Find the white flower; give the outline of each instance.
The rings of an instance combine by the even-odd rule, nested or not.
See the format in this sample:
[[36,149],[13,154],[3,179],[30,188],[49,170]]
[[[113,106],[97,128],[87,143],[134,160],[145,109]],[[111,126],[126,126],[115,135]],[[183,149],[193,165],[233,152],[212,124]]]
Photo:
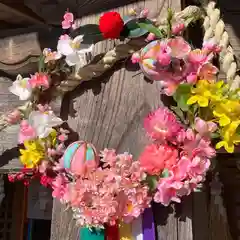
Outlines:
[[9,87],[9,91],[14,94],[18,96],[20,100],[27,100],[31,97],[32,93],[32,89],[30,84],[29,83],[30,78],[21,78],[23,77],[19,74],[16,79],[13,83],[12,86]]
[[66,56],[66,63],[70,66],[80,65],[82,66],[86,64],[86,55],[87,53],[91,53],[93,50],[93,44],[82,44],[83,39],[83,35],[80,35],[72,39],[68,36],[69,37],[60,38],[58,42],[57,51],[63,55]]
[[41,111],[32,111],[29,116],[29,123],[35,130],[38,137],[43,138],[47,137],[51,132],[53,129],[52,127],[56,126],[61,125],[63,121],[54,114],[53,111],[39,112]]

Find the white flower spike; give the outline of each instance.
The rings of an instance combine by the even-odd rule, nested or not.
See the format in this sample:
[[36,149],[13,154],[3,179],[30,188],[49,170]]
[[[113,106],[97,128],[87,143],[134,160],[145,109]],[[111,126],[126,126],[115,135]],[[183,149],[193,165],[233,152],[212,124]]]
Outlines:
[[14,94],[18,96],[20,100],[27,100],[31,97],[32,93],[32,89],[30,84],[29,83],[30,78],[24,78],[19,74],[16,79],[13,83],[12,86],[9,87],[9,91]]
[[58,52],[65,56],[66,56],[66,62],[69,66],[73,66],[77,65],[81,67],[85,65],[87,63],[86,60],[86,54],[88,53],[92,53],[94,44],[83,44],[83,35],[80,35],[72,39],[68,36],[64,36],[64,37],[59,39],[57,49]]
[[39,138],[44,138],[48,136],[51,132],[53,129],[52,127],[61,125],[64,122],[54,114],[53,111],[39,112],[41,111],[32,111],[29,116],[29,123],[35,130]]

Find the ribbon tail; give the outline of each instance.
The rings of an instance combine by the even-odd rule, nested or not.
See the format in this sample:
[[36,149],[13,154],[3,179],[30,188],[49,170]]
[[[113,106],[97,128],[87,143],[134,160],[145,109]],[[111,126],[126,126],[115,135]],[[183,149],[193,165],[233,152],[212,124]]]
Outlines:
[[120,240],[133,240],[132,236],[131,225],[129,224],[127,224],[123,222],[122,221],[119,225],[119,230]]
[[[132,223],[132,230],[133,240],[143,240],[142,222],[142,216],[140,215],[136,220],[135,218],[133,222]],[[151,240],[150,238],[149,240]]]
[[104,229],[90,228],[92,229],[86,228],[82,228],[80,229],[79,240],[104,240],[105,236],[105,232]]
[[156,240],[155,233],[154,219],[153,216],[152,208],[146,208],[143,214],[143,240]]
[[119,231],[117,223],[116,225],[112,226],[107,225],[105,229],[106,236],[105,240],[119,240]]

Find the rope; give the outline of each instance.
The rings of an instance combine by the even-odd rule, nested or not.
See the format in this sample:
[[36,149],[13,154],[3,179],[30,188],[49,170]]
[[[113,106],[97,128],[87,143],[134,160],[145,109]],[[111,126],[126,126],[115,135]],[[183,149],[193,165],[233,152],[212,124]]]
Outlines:
[[221,70],[226,74],[226,78],[231,90],[235,90],[240,87],[240,77],[237,73],[237,63],[235,59],[236,59],[234,55],[234,51],[229,42],[229,36],[226,30],[225,31],[225,26],[224,22],[220,17],[220,10],[216,8],[216,4],[215,2],[211,2],[206,6],[206,11],[207,15],[205,16],[203,26],[205,31],[204,38],[203,40],[206,41],[212,38],[221,46],[222,50],[220,54],[220,60],[219,58],[220,66]]

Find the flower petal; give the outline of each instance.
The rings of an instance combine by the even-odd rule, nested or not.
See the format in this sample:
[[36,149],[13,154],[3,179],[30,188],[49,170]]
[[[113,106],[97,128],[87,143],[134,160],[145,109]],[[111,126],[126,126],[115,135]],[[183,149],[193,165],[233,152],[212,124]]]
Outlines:
[[196,96],[192,96],[188,99],[187,104],[190,105],[191,105],[197,102],[198,101],[198,97]]
[[78,54],[76,53],[72,53],[74,54],[67,55],[65,60],[66,62],[69,66],[73,66],[77,64],[80,60]]
[[57,51],[63,55],[67,56],[73,53],[74,53],[74,51],[70,44],[71,44],[71,41],[73,40],[69,39],[61,39],[58,41],[57,50]]

